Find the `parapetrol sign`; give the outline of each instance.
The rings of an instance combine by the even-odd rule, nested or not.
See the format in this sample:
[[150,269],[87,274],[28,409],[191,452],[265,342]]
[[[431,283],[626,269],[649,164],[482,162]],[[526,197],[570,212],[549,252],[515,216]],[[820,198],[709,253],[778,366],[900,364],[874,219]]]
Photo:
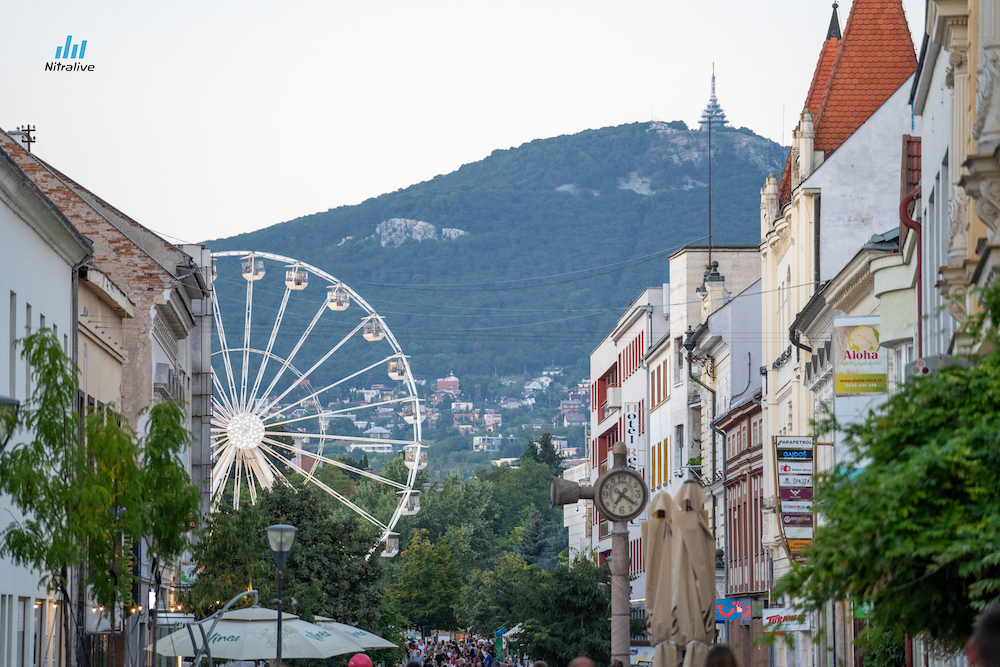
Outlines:
[[765,608],[763,612],[763,634],[772,634],[799,631],[807,631],[811,630],[808,614],[798,609],[787,607],[780,608]]

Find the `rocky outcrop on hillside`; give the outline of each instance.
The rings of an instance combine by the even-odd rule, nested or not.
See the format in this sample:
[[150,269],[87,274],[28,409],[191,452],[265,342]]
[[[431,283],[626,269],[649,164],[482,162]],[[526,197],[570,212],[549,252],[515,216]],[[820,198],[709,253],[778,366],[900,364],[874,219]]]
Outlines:
[[394,218],[381,222],[376,226],[375,235],[382,247],[390,246],[397,247],[409,239],[419,241],[437,239],[453,240],[469,233],[463,230],[455,228],[442,228],[439,233],[437,226],[424,221],[401,218]]

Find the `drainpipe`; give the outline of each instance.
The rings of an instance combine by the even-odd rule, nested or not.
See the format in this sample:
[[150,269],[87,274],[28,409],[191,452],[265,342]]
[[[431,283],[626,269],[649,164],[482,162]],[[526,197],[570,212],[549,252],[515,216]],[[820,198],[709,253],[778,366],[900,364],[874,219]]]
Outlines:
[[723,524],[726,534],[725,547],[723,557],[723,567],[724,595],[728,596],[728,585],[729,581],[728,572],[728,560],[730,545],[729,538],[727,490],[726,488],[727,476],[727,472],[725,456],[725,433],[720,430],[716,424],[722,417],[717,417],[709,423],[711,431],[722,438],[723,448],[722,477],[723,487],[722,500],[723,498]]
[[902,197],[899,209],[899,216],[901,224],[915,233],[916,237],[916,245],[917,263],[916,267],[917,277],[917,293],[918,301],[917,305],[918,317],[916,328],[918,347],[918,358],[923,357],[923,337],[922,332],[923,310],[922,258],[922,229],[921,224],[910,218],[908,211],[910,205],[920,194],[921,190],[919,186]]

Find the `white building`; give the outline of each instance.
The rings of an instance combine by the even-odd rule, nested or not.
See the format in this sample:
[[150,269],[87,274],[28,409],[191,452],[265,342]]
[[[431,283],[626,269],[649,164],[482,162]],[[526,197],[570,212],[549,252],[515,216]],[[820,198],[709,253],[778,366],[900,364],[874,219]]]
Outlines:
[[[43,328],[50,328],[76,362],[77,352],[76,316],[77,270],[92,258],[92,244],[80,234],[49,199],[31,183],[4,150],[0,147],[0,234],[10,259],[0,264],[0,293],[8,305],[0,310],[0,331],[6,352],[0,356],[0,384],[2,393],[25,404],[32,390],[28,367],[14,341]],[[0,562],[0,639],[0,664],[4,667],[54,667],[68,663],[60,630],[60,613],[55,596],[39,583],[39,574],[3,558]],[[21,517],[7,496],[0,496],[0,528]],[[17,431],[11,438],[11,444],[30,440],[31,434]]]
[[[563,506],[563,524],[568,530],[568,542],[569,556],[571,560],[591,548],[593,501],[583,499],[574,504]],[[564,470],[562,477],[566,480],[586,485],[590,485],[590,466],[588,460]]]

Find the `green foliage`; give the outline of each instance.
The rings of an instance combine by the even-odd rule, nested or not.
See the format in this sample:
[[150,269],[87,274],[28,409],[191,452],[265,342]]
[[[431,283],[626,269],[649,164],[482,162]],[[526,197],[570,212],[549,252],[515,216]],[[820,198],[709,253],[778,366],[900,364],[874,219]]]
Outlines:
[[[872,624],[885,630],[901,628],[911,634],[925,632],[935,639],[959,649],[970,634],[977,611],[1000,600],[1000,435],[1000,347],[994,323],[1000,310],[1000,283],[980,294],[984,309],[971,330],[974,340],[983,340],[985,353],[968,369],[955,365],[910,381],[862,424],[840,426],[847,434],[855,464],[842,463],[820,479],[815,507],[827,520],[818,528],[807,561],[781,580],[778,591],[791,593],[813,609],[827,601],[848,599],[874,603]],[[824,423],[817,430],[828,431],[834,426]]]
[[530,566],[520,556],[510,555],[501,558],[494,570],[471,572],[457,612],[460,622],[472,628],[474,632],[490,635],[501,627],[512,627],[519,622],[523,623],[524,632],[516,638],[521,650],[536,659],[544,660],[550,664],[566,664],[576,656],[587,655],[601,665],[610,662],[610,650],[607,638],[610,634],[610,585],[602,589],[599,584],[610,584],[610,573],[606,567],[599,568],[585,555],[571,562],[564,562],[549,570]]
[[858,651],[863,657],[863,664],[867,667],[905,667],[905,648],[903,636],[899,632],[885,631],[873,626],[864,630],[858,640],[860,645]]
[[442,541],[432,544],[427,537],[427,531],[422,529],[415,532],[408,548],[401,553],[403,572],[399,579],[390,589],[396,605],[415,627],[429,625],[437,629],[453,630],[457,628],[454,608],[459,602],[462,583],[461,574],[452,556],[450,548]]
[[[261,230],[208,243],[214,250],[253,249],[278,252],[330,270],[357,290],[381,313],[410,358],[414,372],[434,378],[455,370],[474,397],[489,398],[502,389],[492,378],[554,363],[570,368],[586,357],[629,302],[645,287],[667,281],[667,254],[684,244],[704,243],[707,217],[707,135],[676,122],[654,127],[649,123],[634,123],[534,141],[515,148],[494,151],[489,157],[434,179],[351,206],[321,212]],[[713,233],[717,243],[758,243],[759,190],[769,171],[780,173],[786,153],[776,143],[735,129],[713,137]],[[378,223],[393,218],[406,218],[470,232],[455,240],[407,241],[395,248],[372,236]],[[242,302],[245,280],[220,273],[215,285],[221,299]],[[648,181],[655,193],[645,196],[619,186],[633,174]],[[330,346],[324,336],[307,340],[301,355],[316,358]],[[255,295],[255,308],[275,311],[282,294],[261,292]],[[308,323],[312,313],[286,313],[288,331],[298,331]],[[316,383],[343,378],[359,366],[337,367],[335,359],[330,378],[314,377]],[[363,349],[347,356],[352,364],[375,352]],[[291,348],[292,341],[278,340],[276,354]],[[350,330],[325,324],[332,336]],[[228,335],[240,336],[240,322]]]
[[263,606],[272,606],[277,590],[277,569],[266,542],[265,527],[277,523],[287,523],[298,527],[296,542],[287,560],[283,584],[285,608],[307,620],[320,615],[377,632],[379,627],[382,592],[378,558],[364,559],[374,539],[353,517],[335,517],[333,500],[307,484],[294,487],[278,486],[260,496],[256,505],[246,505],[237,510],[221,506],[202,534],[203,540],[196,549],[195,557],[204,568],[190,594],[189,602],[199,617],[203,617],[241,591],[256,587]]

